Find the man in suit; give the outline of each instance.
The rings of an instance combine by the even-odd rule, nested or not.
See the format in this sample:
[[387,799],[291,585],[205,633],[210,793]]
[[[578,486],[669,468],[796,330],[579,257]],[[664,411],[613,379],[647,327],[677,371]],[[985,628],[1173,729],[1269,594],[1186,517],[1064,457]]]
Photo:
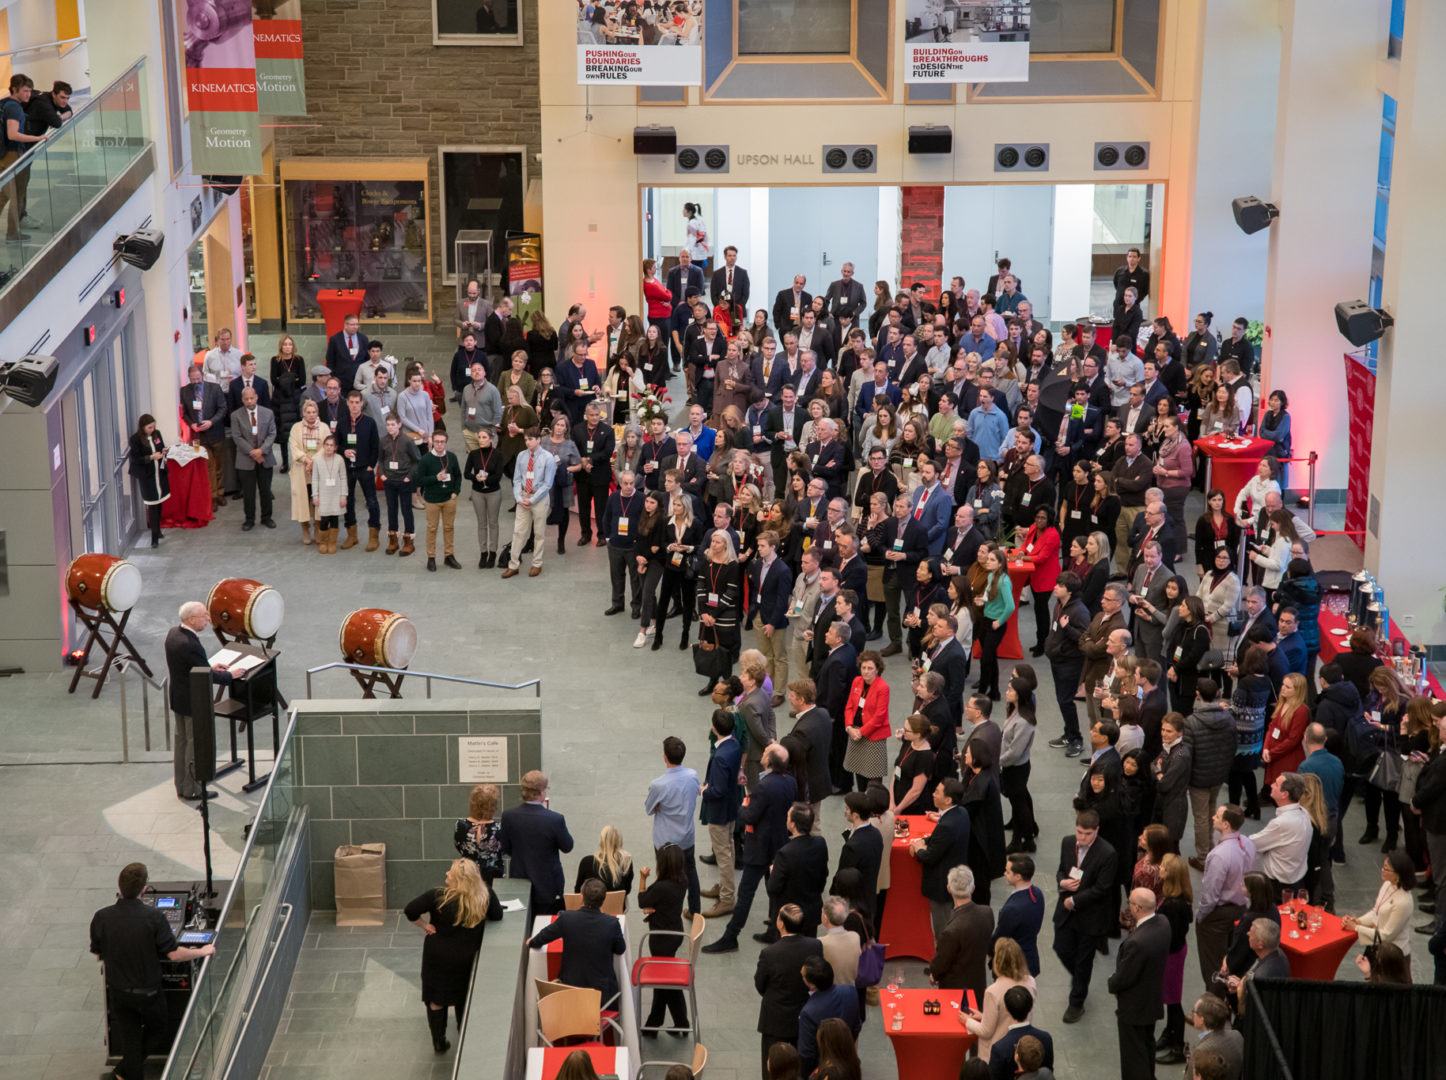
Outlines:
[[805,452],[809,458],[813,476],[825,481],[828,498],[838,498],[844,494],[844,484],[847,473],[844,444],[837,438],[838,430],[836,422],[828,417],[815,424],[816,438],[808,444]]
[[718,709],[714,714],[712,724],[714,739],[705,774],[705,782],[701,792],[700,822],[706,826],[713,858],[719,877],[718,884],[701,891],[701,895],[717,902],[717,906],[731,912],[735,904],[736,890],[734,867],[734,824],[737,819],[741,793],[738,777],[741,766],[742,748],[734,733],[734,721],[730,714]]
[[586,346],[578,343],[569,359],[556,369],[556,383],[571,427],[581,422],[587,405],[596,401],[601,388],[601,378],[595,364],[588,356]]
[[1038,976],[1040,969],[1037,939],[1043,921],[1045,904],[1042,891],[1032,885],[1036,862],[1027,853],[1017,852],[1007,855],[1004,877],[1011,890],[1000,908],[990,943],[991,955],[995,943],[1001,938],[1007,937],[1018,943],[1024,955],[1031,975]]
[[1153,418],[1153,409],[1147,406],[1145,399],[1145,389],[1143,383],[1133,383],[1128,390],[1129,397],[1126,403],[1118,407],[1116,413],[1122,432],[1127,435],[1132,434],[1143,435]]
[[1089,387],[1082,381],[1075,385],[1070,409],[1059,427],[1059,435],[1055,445],[1054,470],[1062,483],[1069,476],[1072,465],[1079,460],[1089,460],[1103,436],[1103,413],[1089,402]]
[[917,837],[909,842],[909,854],[923,865],[922,893],[930,902],[932,926],[937,939],[953,915],[957,901],[948,888],[948,877],[953,868],[968,863],[970,824],[968,814],[961,805],[966,789],[962,781],[952,779],[934,784],[932,800],[938,815],[934,831],[927,837]]
[[1082,675],[1085,662],[1081,644],[1091,624],[1089,612],[1079,597],[1082,584],[1078,576],[1069,570],[1059,576],[1053,591],[1053,614],[1045,644],[1045,654],[1049,661],[1057,702],[1062,716],[1063,728],[1061,735],[1050,741],[1049,746],[1065,749],[1067,756],[1076,757],[1082,752],[1082,738],[1074,696]]
[[459,342],[467,333],[479,337],[488,316],[492,311],[492,305],[482,296],[479,282],[475,279],[467,281],[465,298],[458,301],[455,322]]
[[1064,1023],[1075,1023],[1082,1017],[1097,949],[1118,914],[1112,902],[1116,895],[1117,857],[1115,850],[1099,835],[1100,817],[1094,810],[1077,811],[1074,835],[1062,839],[1057,877],[1059,893],[1053,916],[1055,953],[1070,975],[1069,1005],[1064,1014]]
[[799,352],[812,351],[820,368],[834,368],[837,350],[832,335],[825,325],[818,320],[816,312],[810,308],[801,313],[799,328],[796,330]]
[[539,770],[531,770],[520,777],[522,804],[502,812],[502,853],[509,857],[509,877],[529,879],[531,886],[531,906],[533,914],[552,914],[562,910],[562,894],[565,887],[560,855],[571,852],[574,844],[563,815],[551,810],[547,800],[549,778]]
[[228,412],[233,412],[241,408],[241,397],[243,390],[249,388],[256,391],[258,405],[269,409],[271,396],[268,382],[256,373],[257,361],[252,354],[247,353],[242,356],[240,376],[232,381],[226,393]]
[[1046,1032],[1028,1022],[1035,1003],[1034,995],[1024,986],[1011,987],[1003,996],[1003,1005],[1012,1022],[1004,1034],[992,1044],[989,1060],[991,1080],[1013,1080],[1016,1074],[1014,1064],[1015,1050],[1019,1041],[1026,1036],[1031,1036],[1039,1040],[1045,1050],[1044,1068],[1053,1068],[1053,1056],[1052,1037]]
[[834,794],[849,791],[851,778],[842,765],[848,742],[844,727],[844,714],[848,693],[858,672],[857,651],[852,642],[853,632],[848,623],[836,619],[829,623],[823,637],[827,651],[821,663],[817,678],[819,704],[827,711],[833,721],[833,735],[829,758],[830,772]]
[[369,341],[365,334],[359,332],[359,317],[353,314],[346,317],[342,330],[329,339],[325,356],[327,366],[343,387],[354,387],[357,370],[368,355]]
[[[1076,810],[1093,809],[1099,816],[1101,837],[1116,852],[1128,851],[1133,839],[1130,830],[1130,819],[1124,805],[1122,760],[1116,747],[1119,737],[1119,728],[1111,719],[1101,718],[1092,725],[1090,732],[1090,755],[1089,764],[1080,782],[1074,804]],[[1118,908],[1117,886],[1111,886],[1112,903]],[[1128,866],[1116,866],[1123,873]]]
[[796,330],[800,323],[802,312],[810,307],[813,298],[805,289],[806,279],[805,275],[799,274],[794,276],[791,287],[780,290],[776,296],[773,308],[773,323],[776,333],[782,335]]
[[893,514],[883,525],[884,586],[886,617],[886,632],[892,641],[880,651],[882,656],[888,657],[902,653],[904,640],[901,619],[902,598],[914,586],[918,563],[929,557],[929,537],[925,525],[913,516],[910,496],[900,492],[892,501]]
[[796,784],[789,770],[787,749],[777,744],[764,748],[762,759],[765,771],[743,804],[739,816],[745,828],[741,862],[742,870],[733,913],[721,937],[703,948],[706,953],[737,952],[739,936],[745,926],[757,888],[766,876],[775,856],[786,840],[788,811],[797,796]]
[[[822,565],[818,571],[818,595],[803,635],[807,643],[808,673],[817,684],[823,663],[829,652],[829,646],[826,640],[826,632],[837,618],[835,599],[839,592],[837,569],[830,565]],[[804,553],[822,560],[823,550],[820,545],[812,545]],[[820,703],[827,709],[828,703],[820,687]]]
[[845,261],[840,268],[841,277],[830,284],[825,294],[825,302],[827,309],[835,318],[848,317],[857,321],[865,311],[867,306],[867,296],[863,285],[854,278],[854,263]]
[[714,306],[721,304],[738,307],[747,313],[750,294],[750,282],[747,270],[737,266],[737,247],[730,245],[724,248],[724,265],[714,271],[710,284],[710,295]]
[[1132,550],[1129,539],[1135,520],[1143,511],[1146,501],[1146,492],[1154,484],[1152,460],[1143,453],[1142,439],[1137,432],[1126,432],[1124,439],[1124,451],[1112,468],[1114,488],[1121,501],[1121,512],[1116,528],[1116,563],[1121,572],[1127,572]]
[[[822,836],[814,833],[815,818],[812,810],[804,803],[795,803],[789,810],[787,818],[788,841],[775,854],[766,885],[771,910],[775,915],[784,905],[795,904],[803,914],[799,932],[811,937],[815,936],[822,917],[823,892],[828,883],[829,865],[827,842]],[[772,917],[768,932],[755,935],[755,940],[769,944],[777,940],[776,928]]]
[[173,781],[178,799],[199,800],[205,795],[204,785],[198,782],[195,774],[193,717],[189,682],[191,670],[198,667],[211,668],[211,683],[224,686],[231,684],[232,674],[224,665],[211,663],[198,635],[211,624],[207,605],[193,600],[182,605],[178,613],[179,625],[170,629],[165,640],[165,651],[169,681],[169,704],[175,719],[175,737],[173,743]]
[[1132,526],[1130,538],[1130,554],[1126,572],[1133,578],[1143,559],[1143,548],[1151,542],[1157,543],[1160,548],[1162,562],[1167,571],[1172,571],[1175,563],[1184,550],[1183,538],[1169,517],[1163,502],[1147,502],[1144,514],[1137,518]]
[[799,1016],[809,997],[809,989],[803,980],[802,966],[811,957],[822,957],[822,946],[818,939],[799,933],[803,917],[797,905],[787,904],[780,909],[775,923],[780,939],[762,950],[757,961],[754,978],[755,989],[761,997],[757,1029],[761,1035],[761,1054],[764,1077],[768,1076],[767,1060],[770,1048],[777,1042],[797,1046]]
[[817,1032],[820,1024],[829,1019],[843,1020],[856,1040],[862,1024],[860,1013],[860,996],[855,987],[836,982],[833,968],[822,955],[806,958],[801,966],[801,974],[810,994],[799,1014],[798,1049],[802,1066],[801,1075],[811,1075],[818,1064]]
[[1143,364],[1144,374],[1142,385],[1145,408],[1151,417],[1154,417],[1158,400],[1170,398],[1170,390],[1167,384],[1160,378],[1156,362],[1153,356],[1145,359]]
[[1170,950],[1171,930],[1167,920],[1156,915],[1155,894],[1148,887],[1132,890],[1129,899],[1129,908],[1136,924],[1118,949],[1116,971],[1108,980],[1109,992],[1117,997],[1117,1024],[1122,1080],[1155,1080],[1154,1027],[1163,1014],[1162,985],[1166,960]]
[[[1240,1080],[1244,1074],[1244,1039],[1240,1032],[1232,1028],[1230,1008],[1220,997],[1208,993],[1202,995],[1195,1003],[1189,1017],[1192,1026],[1202,1033],[1190,1050],[1191,1061],[1201,1054],[1209,1053],[1218,1055],[1225,1065],[1225,1080]],[[1162,1064],[1166,1055],[1162,1053],[1156,1060]]]
[[1166,598],[1166,587],[1172,575],[1162,566],[1163,557],[1161,545],[1154,540],[1142,544],[1141,561],[1132,578],[1128,602],[1134,614],[1133,630],[1137,654],[1142,658],[1162,661],[1164,625],[1170,613],[1170,605]]
[[231,437],[235,447],[236,470],[242,486],[245,517],[241,530],[249,531],[256,526],[256,489],[260,488],[261,522],[266,528],[274,528],[272,484],[272,448],[276,438],[275,418],[271,410],[259,405],[256,389],[248,387],[242,391],[240,408],[230,418]]
[[816,688],[812,679],[800,677],[787,685],[787,699],[790,710],[797,717],[790,734],[802,738],[808,747],[805,766],[806,790],[799,795],[808,802],[813,815],[813,829],[817,829],[823,800],[833,792],[829,760],[832,745],[834,725],[830,715],[815,703]]
[[789,453],[798,448],[804,424],[809,420],[806,411],[797,405],[797,395],[795,387],[786,383],[779,387],[774,397],[775,403],[768,413],[764,431],[771,444],[771,459],[775,488],[782,495],[787,477],[786,458]]
[[[833,539],[837,573],[841,589],[854,592],[861,603],[865,597],[867,586],[868,568],[858,552],[858,538],[855,525],[842,519],[833,529]],[[846,511],[842,499],[834,499],[830,505],[830,516],[838,515],[841,519]],[[856,647],[863,648],[863,640],[856,636],[853,641]]]
[[853,869],[858,871],[861,881],[861,892],[857,899],[857,906],[871,926],[876,918],[878,874],[885,852],[885,842],[875,820],[876,808],[873,797],[867,792],[850,791],[844,796],[845,818],[851,827],[840,855],[838,870]]
[[1163,746],[1158,756],[1153,760],[1152,768],[1156,789],[1153,820],[1164,824],[1177,844],[1182,840],[1187,817],[1189,784],[1192,761],[1192,748],[1184,741],[1183,720],[1176,714],[1167,714],[1161,723]]
[[[961,989],[972,991],[976,1000],[982,1002],[987,980],[986,974],[994,917],[989,906],[974,903],[972,897],[975,887],[974,874],[967,865],[958,864],[947,871],[946,880],[953,907],[945,924],[936,931],[936,953],[925,969],[932,984],[945,989]],[[962,796],[962,781],[949,781],[960,786]],[[956,813],[968,815],[960,808]]]
[[702,457],[695,452],[693,437],[687,430],[679,430],[673,437],[675,453],[662,459],[660,472],[665,476],[670,472],[676,472],[680,490],[693,498],[695,513],[699,510],[707,485],[707,467]]
[[224,394],[217,384],[205,381],[201,367],[194,365],[187,370],[188,382],[180,391],[180,405],[189,429],[207,450],[207,470],[211,488],[212,509],[226,505],[222,482],[222,462],[220,447],[227,439],[226,421],[227,408]]
[[355,488],[358,484],[367,509],[369,533],[365,551],[372,552],[378,549],[381,519],[375,479],[375,470],[380,454],[380,438],[376,422],[365,410],[361,392],[352,389],[347,395],[347,410],[339,420],[336,432],[337,443],[346,461],[346,503],[344,521],[348,536],[339,549],[350,549],[358,544]]
[[613,958],[627,953],[627,943],[618,917],[604,913],[602,907],[607,891],[606,885],[598,878],[588,878],[581,888],[582,907],[576,910],[564,911],[552,922],[530,938],[528,947],[539,950],[555,939],[563,942],[561,969],[557,980],[569,986],[594,989],[600,991],[603,1008],[611,1008],[620,991]]
[[920,485],[914,492],[910,501],[910,514],[925,530],[930,556],[938,556],[942,551],[947,531],[953,515],[953,505],[948,493],[942,489],[937,480],[937,465],[931,460],[925,460],[919,465]]
[[695,403],[701,406],[707,415],[713,411],[714,385],[717,381],[717,367],[726,357],[728,350],[728,341],[715,320],[708,318],[704,324],[702,332],[690,342],[686,358],[687,365],[693,369],[692,387]]
[[520,321],[513,313],[512,299],[504,295],[498,302],[495,309],[485,318],[483,329],[483,347],[489,358],[489,370],[495,372],[500,371],[504,364],[504,358],[509,357],[516,351],[525,348],[524,330]]
[[[957,751],[957,734],[961,727],[964,715],[964,693],[970,669],[970,657],[957,636],[959,617],[950,611],[942,615],[924,614],[936,642],[925,654],[927,670],[924,675],[937,675],[941,683],[939,693],[947,703],[948,725],[941,727],[936,756],[934,776],[953,775],[955,771],[954,757]],[[948,760],[937,760],[941,752]]]
[[775,531],[765,529],[756,540],[757,556],[749,567],[750,591],[757,647],[763,656],[774,687],[772,705],[782,704],[790,673],[787,645],[788,614],[790,597],[794,578],[788,564],[778,556],[779,537]]
[[672,295],[674,305],[682,304],[689,294],[702,295],[705,286],[703,268],[692,263],[691,253],[684,247],[679,252],[678,261],[668,272],[665,284]]
[[1116,631],[1126,630],[1124,610],[1128,593],[1126,586],[1120,582],[1111,582],[1106,585],[1101,597],[1101,607],[1078,640],[1078,648],[1083,657],[1082,676],[1090,722],[1099,719],[1099,699],[1093,692],[1110,670],[1113,662],[1109,652],[1110,637]]

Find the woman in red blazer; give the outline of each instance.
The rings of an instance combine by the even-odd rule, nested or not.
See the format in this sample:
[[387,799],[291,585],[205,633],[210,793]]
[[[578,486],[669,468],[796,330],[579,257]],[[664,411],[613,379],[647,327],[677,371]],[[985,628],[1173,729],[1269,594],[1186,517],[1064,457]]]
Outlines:
[[880,781],[888,770],[887,739],[890,731],[889,710],[889,685],[883,680],[884,662],[878,651],[868,650],[861,654],[858,661],[860,674],[854,679],[844,709],[845,729],[849,740],[842,767],[854,774],[859,792],[866,790],[870,780]]
[[1301,740],[1310,721],[1310,711],[1306,702],[1307,686],[1304,676],[1298,673],[1291,673],[1285,676],[1277,703],[1267,728],[1261,757],[1265,765],[1265,784],[1267,788],[1283,773],[1297,770],[1305,756]]
[[1061,536],[1055,525],[1053,508],[1042,507],[1036,512],[1034,523],[1025,532],[1019,546],[1019,554],[1033,562],[1035,567],[1029,583],[1033,598],[1037,626],[1036,643],[1031,652],[1036,657],[1043,655],[1050,620],[1049,603],[1060,573]]

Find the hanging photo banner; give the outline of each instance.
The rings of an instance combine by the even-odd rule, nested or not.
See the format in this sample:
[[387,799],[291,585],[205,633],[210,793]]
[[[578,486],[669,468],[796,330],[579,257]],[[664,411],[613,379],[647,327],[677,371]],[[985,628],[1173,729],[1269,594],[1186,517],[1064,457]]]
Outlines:
[[937,83],[1027,82],[1028,78],[1032,0],[907,0],[905,7],[905,81],[912,84]]
[[[577,56],[579,84],[680,86],[701,84],[704,0],[671,0],[642,9],[633,0],[577,0]],[[718,4],[729,0],[711,0]]]
[[256,62],[250,0],[185,0],[185,60],[193,174],[257,175],[262,167]]
[[506,237],[507,279],[507,294],[513,298],[514,314],[526,327],[533,312],[543,308],[542,286],[541,236],[535,233],[507,232]]
[[285,0],[269,5],[270,17],[258,17],[252,22],[256,64],[259,113],[268,116],[305,116],[307,111],[305,98],[302,27],[300,15],[300,0]]

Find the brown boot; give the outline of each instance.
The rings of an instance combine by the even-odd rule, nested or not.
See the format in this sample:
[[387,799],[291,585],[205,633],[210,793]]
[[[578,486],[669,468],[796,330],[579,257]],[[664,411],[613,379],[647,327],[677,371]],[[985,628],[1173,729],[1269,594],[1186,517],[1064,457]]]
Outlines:
[[328,530],[327,543],[327,554],[334,555],[338,550],[338,539],[339,531],[336,527]]
[[302,522],[300,525],[303,544],[310,545],[314,542],[312,536],[310,522]]
[[414,538],[413,534],[404,534],[403,543],[399,553],[399,557],[409,556],[415,553]]
[[[356,546],[358,542],[357,528],[354,524],[346,527],[346,539],[340,544],[341,550],[347,550]],[[334,529],[333,536],[336,532]]]
[[399,549],[398,534],[394,531],[388,531],[388,545],[384,554],[391,555],[396,554]]
[[365,548],[366,552],[373,552],[377,550],[379,546],[379,529],[372,526],[369,530],[369,538]]
[[325,555],[331,553],[331,540],[332,530],[324,529],[319,529],[317,547],[319,553]]

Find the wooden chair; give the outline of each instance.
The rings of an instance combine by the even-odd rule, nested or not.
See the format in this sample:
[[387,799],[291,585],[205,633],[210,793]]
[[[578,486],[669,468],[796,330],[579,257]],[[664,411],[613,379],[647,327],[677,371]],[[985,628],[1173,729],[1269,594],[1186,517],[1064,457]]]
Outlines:
[[[623,915],[625,911],[626,893],[622,891],[610,891],[605,894],[605,898],[601,908],[602,912],[609,915],[618,916]],[[564,893],[564,901],[565,911],[580,910],[583,906],[581,893]]]
[[564,983],[548,981],[543,979],[534,979],[534,984],[539,1001],[553,994],[573,989]]
[[708,1058],[706,1046],[696,1043],[691,1063],[668,1061],[644,1061],[639,1064],[635,1080],[643,1080],[651,1070],[666,1070],[676,1065],[683,1065],[690,1068],[695,1078],[702,1077]]
[[601,993],[595,989],[563,987],[538,998],[539,1037],[545,1046],[554,1046],[561,1040],[583,1038],[594,1041],[599,1039],[601,1027]]
[[[638,957],[632,969],[631,980],[641,1012],[641,992],[645,989],[672,989],[684,991],[688,997],[691,1027],[695,1039],[700,1036],[701,1027],[696,998],[696,969],[706,921],[702,914],[694,913],[689,931],[647,931],[638,945]],[[687,944],[686,956],[646,956],[646,943],[650,937],[674,936],[684,939]],[[639,1032],[663,1031],[664,1025],[651,1026],[639,1024]]]

